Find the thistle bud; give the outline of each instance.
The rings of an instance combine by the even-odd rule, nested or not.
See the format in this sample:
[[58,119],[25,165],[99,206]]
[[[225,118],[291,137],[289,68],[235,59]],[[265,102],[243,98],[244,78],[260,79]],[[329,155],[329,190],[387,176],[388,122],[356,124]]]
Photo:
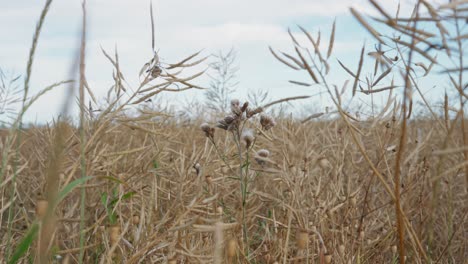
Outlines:
[[265,115],[261,115],[260,118],[260,123],[262,127],[264,130],[268,130],[275,126],[276,124],[276,123],[272,118],[272,117]]
[[221,120],[217,122],[216,127],[226,130],[228,130],[228,124],[223,120]]
[[263,110],[263,108],[261,107],[260,107],[253,109],[254,110],[248,109],[246,111],[246,117],[249,118],[257,114],[262,112]]
[[151,73],[151,77],[155,78],[159,77],[162,72],[162,69],[160,67],[156,66],[152,68],[150,72]]
[[248,102],[245,102],[241,108],[241,112],[245,112],[247,110],[248,106]]
[[226,123],[226,124],[230,125],[229,124],[233,123],[236,118],[237,117],[231,116],[226,116],[224,119],[224,120]]
[[203,132],[205,133],[206,137],[211,138],[209,139],[214,139],[214,135],[215,129],[208,124],[207,123],[203,123],[200,127]]

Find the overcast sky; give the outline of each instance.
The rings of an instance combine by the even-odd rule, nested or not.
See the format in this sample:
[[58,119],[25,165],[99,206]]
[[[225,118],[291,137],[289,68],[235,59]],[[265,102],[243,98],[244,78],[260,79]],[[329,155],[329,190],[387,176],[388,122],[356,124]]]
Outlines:
[[[300,87],[289,84],[288,80],[308,81],[306,73],[296,74],[275,60],[268,51],[268,46],[283,50],[292,50],[287,28],[297,31],[296,24],[302,25],[316,36],[319,28],[322,34],[322,43],[328,43],[331,25],[336,17],[337,28],[334,54],[331,60],[334,64],[338,58],[355,69],[361,46],[366,40],[369,45],[373,43],[371,36],[362,29],[349,12],[350,5],[363,12],[373,12],[367,1],[357,0],[254,0],[154,0],[156,35],[156,45],[162,59],[166,62],[175,62],[203,48],[204,56],[222,50],[226,51],[233,47],[238,51],[239,77],[240,82],[238,95],[245,95],[248,90],[267,89],[273,98],[295,95],[311,95],[317,92],[313,87]],[[117,46],[122,70],[129,83],[135,86],[138,82],[138,73],[143,64],[152,56],[149,11],[149,0],[87,0],[89,33],[87,47],[87,80],[98,97],[102,97],[113,83],[111,66],[101,52],[100,47],[112,53]],[[66,79],[77,47],[82,13],[80,0],[56,0],[52,4],[41,34],[31,82],[32,95],[54,82]],[[28,53],[35,25],[45,1],[34,0],[1,0],[0,5],[0,30],[2,37],[0,44],[0,67],[7,72],[21,74],[25,72]],[[25,117],[25,121],[40,122],[49,120],[58,113],[63,96],[63,89],[57,89],[39,100],[29,111]],[[341,68],[335,67],[333,73],[339,85],[348,77]],[[203,99],[202,92],[192,92],[179,96],[182,102],[188,95]],[[398,1],[382,1],[389,10],[396,10]],[[328,103],[318,100],[315,107],[322,108]],[[404,1],[401,8],[405,12],[412,11]]]

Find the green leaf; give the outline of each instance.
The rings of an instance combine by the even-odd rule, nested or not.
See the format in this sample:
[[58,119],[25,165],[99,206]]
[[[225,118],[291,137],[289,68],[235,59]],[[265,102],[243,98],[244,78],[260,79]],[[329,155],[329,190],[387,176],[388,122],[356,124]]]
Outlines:
[[80,185],[93,178],[92,176],[89,176],[81,178],[75,180],[71,182],[60,191],[58,195],[57,204],[61,202],[71,191]]
[[115,212],[111,212],[109,215],[109,221],[110,225],[116,224],[117,222],[117,214],[116,216]]
[[153,166],[156,170],[157,169],[159,168],[159,164],[155,159],[153,162]]
[[[125,200],[130,198],[135,194],[137,193],[135,191],[131,191],[126,193],[121,196],[120,200]],[[117,198],[113,199],[110,203],[111,208],[112,207],[118,202],[119,198]]]
[[107,209],[107,198],[108,196],[107,192],[105,192],[101,194],[101,202],[106,209]]
[[14,253],[8,262],[9,264],[13,264],[18,262],[21,257],[26,253],[36,237],[39,229],[39,224],[35,221],[32,226],[30,228],[28,232],[23,238],[16,248]]
[[125,200],[130,198],[137,193],[135,191],[131,191],[126,193],[122,196],[122,200]]

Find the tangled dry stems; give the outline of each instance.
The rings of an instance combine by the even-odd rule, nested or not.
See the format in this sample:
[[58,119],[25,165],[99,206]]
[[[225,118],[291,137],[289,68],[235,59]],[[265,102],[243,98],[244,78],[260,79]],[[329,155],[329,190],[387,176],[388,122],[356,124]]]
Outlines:
[[[267,115],[267,109],[276,104],[309,97],[303,96],[282,99],[251,109],[248,102],[232,100],[229,114],[220,115],[217,124],[198,119],[185,125],[159,111],[151,111],[138,106],[163,92],[202,88],[192,82],[205,71],[187,77],[179,76],[183,69],[199,65],[205,58],[192,61],[199,52],[173,64],[162,63],[156,51],[140,71],[141,82],[136,89],[128,89],[120,69],[117,51],[113,56],[103,52],[114,68],[114,85],[109,92],[108,104],[95,115],[92,107],[84,108],[85,89],[96,104],[94,96],[86,83],[84,71],[84,29],[80,62],[80,128],[75,127],[72,122],[64,120],[48,125],[21,129],[22,116],[28,107],[45,92],[66,82],[55,83],[27,101],[28,82],[41,25],[51,1],[47,1],[36,32],[27,67],[23,108],[9,131],[0,131],[1,159],[0,260],[11,256],[13,248],[22,248],[22,241],[34,230],[40,230],[38,239],[32,239],[23,252],[25,260],[96,263],[193,263],[391,263],[462,262],[467,259],[467,203],[468,155],[464,110],[465,94],[462,35],[458,24],[464,13],[463,1],[435,7],[425,1],[418,1],[416,11],[411,18],[392,17],[375,1],[370,1],[382,17],[372,18],[400,32],[403,37],[387,38],[378,33],[362,14],[351,8],[351,12],[381,45],[367,55],[376,61],[373,76],[364,76],[365,47],[361,51],[356,72],[339,62],[353,80],[351,93],[353,97],[359,92],[369,95],[388,91],[388,100],[381,112],[368,119],[352,116],[343,106],[342,93],[326,79],[335,39],[335,22],[332,27],[326,55],[322,55],[320,33],[316,39],[304,28],[298,27],[309,41],[309,46],[300,43],[294,33],[289,31],[295,55],[270,49],[274,57],[290,68],[304,71],[311,81],[324,87],[335,104],[336,112],[314,113],[302,121],[291,118]],[[444,114],[439,116],[425,98],[418,85],[415,66],[422,68],[426,77],[437,62],[436,57],[421,48],[426,44],[458,60],[458,69],[444,69],[459,94],[460,104],[455,116],[449,114],[448,95],[444,99]],[[430,116],[411,119],[413,103],[412,90],[418,92]],[[439,31],[437,35],[416,27],[423,21],[434,23]],[[404,87],[402,105],[397,105],[392,95],[393,89]],[[455,21],[456,37],[448,38],[450,33],[444,26],[447,21]],[[400,79],[384,84],[394,69],[399,69]],[[427,8],[427,16],[419,16],[419,6]],[[428,39],[439,37],[442,44],[436,46]],[[305,81],[289,81],[297,85],[313,86]],[[382,46],[394,46],[392,57]],[[136,105],[137,115],[128,112],[128,107]],[[152,46],[154,51],[154,24]]]

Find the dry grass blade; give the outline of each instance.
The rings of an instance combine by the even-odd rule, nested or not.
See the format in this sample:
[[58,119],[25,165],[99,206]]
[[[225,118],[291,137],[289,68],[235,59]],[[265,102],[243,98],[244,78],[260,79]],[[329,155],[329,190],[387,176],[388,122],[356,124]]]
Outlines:
[[[427,69],[427,70],[424,76],[427,76],[431,71],[435,63],[436,62],[431,62],[431,63]],[[436,61],[437,61],[437,55],[436,55],[433,60]]]
[[295,97],[291,97],[285,98],[271,102],[261,107],[265,109],[279,103],[287,102],[295,100],[306,99],[311,97],[309,96],[293,96]]
[[330,39],[329,45],[327,53],[327,59],[331,56],[334,44],[335,38],[336,22],[336,18],[333,23]]
[[[448,132],[449,129],[449,117],[450,119],[449,114],[449,105],[447,92],[445,90],[444,99],[444,115],[445,125]],[[437,152],[436,150],[435,152]]]
[[298,60],[292,56],[284,52],[281,52],[284,56],[291,60],[298,66],[303,69],[305,69],[305,66]]
[[[190,60],[195,57],[199,55],[202,51],[199,51],[191,55],[179,62],[174,64],[169,64],[169,66],[165,69],[171,69],[179,67],[183,67],[184,63],[188,62]],[[195,65],[200,63],[204,61],[208,57],[205,57],[198,61],[197,61]],[[191,66],[193,66],[192,64]]]
[[430,61],[432,62],[430,63],[436,63],[438,62],[427,53],[414,45],[413,45],[410,43],[403,41],[399,39],[393,39],[393,41],[399,44],[403,45],[407,47],[423,56]]
[[379,76],[372,84],[372,87],[376,86],[380,81],[384,78],[392,71],[392,67],[390,67],[380,75]]
[[394,24],[394,20],[392,18],[378,3],[374,0],[369,0],[372,5],[386,18],[390,26],[392,26]]
[[300,46],[298,42],[292,33],[289,27],[288,29],[288,33],[291,39],[296,46]]
[[317,47],[320,47],[321,39],[321,32],[319,28],[317,35]]
[[112,64],[116,69],[118,67],[116,62],[112,58],[103,48],[101,45],[101,50],[105,56]]
[[86,79],[84,81],[84,86],[88,92],[91,98],[94,103],[97,103],[97,100],[94,94],[89,86],[89,85]]
[[190,63],[178,65],[179,68],[183,68],[192,67],[200,64],[205,61],[208,57],[207,55],[206,57],[204,57],[196,61]]
[[[26,102],[21,111],[24,112],[25,112],[40,98],[45,94],[50,91],[56,87],[60,86],[64,84],[70,84],[75,82],[73,80],[69,80],[67,81],[62,81],[48,86],[38,93],[32,97]],[[21,121],[18,117],[18,119],[17,118],[13,124],[13,126],[14,126],[18,125]]]
[[[80,51],[80,61],[79,72],[80,76],[79,89],[80,122],[79,128],[80,136],[80,169],[81,179],[84,179],[86,176],[86,166],[85,147],[86,145],[85,116],[86,107],[84,90],[86,85],[85,68],[86,44],[87,29],[86,10],[86,0],[84,0],[82,4],[82,29]],[[80,249],[79,262],[82,263],[84,258],[85,235],[83,231],[85,227],[85,211],[86,195],[86,191],[83,187],[81,190],[80,213]],[[116,61],[118,62],[118,58],[116,55]],[[117,70],[118,68],[118,63],[117,64]]]
[[[328,65],[325,59],[323,59],[323,57],[321,53],[319,48],[320,40],[320,32],[319,30],[317,41],[315,42],[309,32],[302,27],[298,25],[298,26],[300,29],[306,36],[312,44],[313,45],[315,54],[317,54],[319,58],[319,60],[323,63],[328,67]],[[307,51],[308,53],[308,50]]]
[[151,29],[152,43],[151,41],[152,47],[152,51],[155,52],[155,35],[154,18],[153,13],[152,0],[150,0],[150,13],[151,25]]
[[338,92],[338,87],[335,85],[333,85],[335,93],[336,99],[338,103],[338,105],[342,105],[341,95],[339,91]]
[[299,70],[301,69],[291,64],[277,55],[271,47],[269,47],[269,49],[272,54],[276,59],[284,64],[289,67],[295,70]]
[[356,74],[355,74],[349,69],[339,60],[338,61],[338,62],[343,69],[353,77],[356,78]]
[[295,47],[295,50],[302,62],[310,76],[313,79],[315,83],[319,83],[317,78],[313,71],[301,53],[298,48],[299,47]]
[[[422,35],[426,38],[432,38],[436,36],[437,35],[426,31],[408,26],[403,25],[399,24],[396,24],[395,27],[409,31],[410,32],[403,32],[408,35],[413,34],[416,38],[417,40],[422,41],[423,41],[423,38],[415,35],[415,33]],[[427,43],[426,41],[425,43]]]
[[304,28],[298,25],[298,26],[300,29],[306,36],[309,40],[313,46],[316,53],[318,50],[318,44],[315,42],[313,38],[308,31]]
[[355,96],[359,80],[359,79],[361,72],[364,61],[364,57],[365,47],[364,45],[361,50],[361,53],[358,67],[357,74],[356,74],[352,90],[352,95]]
[[[174,82],[177,82],[184,83],[184,84],[189,81],[193,80],[202,75],[207,71],[205,69],[204,71],[198,72],[190,76],[184,78],[180,78],[175,74],[171,74],[167,73],[167,76],[171,77],[173,79],[170,81]],[[194,85],[189,85],[187,86],[197,87],[199,87]]]
[[[420,42],[427,44],[429,46],[433,46],[433,43],[431,43],[430,38],[432,38],[436,36],[436,35],[419,29],[415,29],[409,26],[396,23],[394,23],[390,25],[393,29],[409,37],[413,38],[413,37]],[[389,25],[391,23],[387,21],[389,20],[384,20],[377,18],[372,18],[376,21]]]
[[[468,99],[468,94],[467,94],[463,91],[465,90],[460,87],[459,86],[452,76],[449,77],[449,78],[453,86],[458,92],[460,95],[467,99]],[[466,85],[465,88],[466,90]]]
[[311,86],[311,84],[297,81],[291,80],[289,80],[290,83],[302,86],[306,86],[307,87]]
[[325,114],[326,113],[316,113],[314,114],[313,114],[302,120],[301,123],[305,123],[311,120],[319,117]]
[[28,95],[29,89],[29,84],[31,76],[32,70],[32,66],[34,58],[35,53],[37,46],[42,26],[45,20],[45,18],[49,10],[52,0],[47,0],[43,9],[42,10],[38,23],[37,23],[35,31],[33,37],[32,45],[29,52],[27,67],[26,74],[24,82],[24,90],[23,103],[25,102]]
[[395,89],[393,88],[397,88],[400,86],[390,85],[392,86],[388,86],[381,88],[369,90],[363,90],[359,92],[361,92],[365,94],[379,93],[380,92]]
[[456,37],[451,38],[451,40],[459,40],[468,39],[468,34],[464,34]]
[[[162,88],[158,90],[156,90],[138,99],[131,103],[135,105],[143,102],[149,99],[162,92],[170,90],[167,88]],[[184,89],[186,90],[191,88],[190,86],[186,88]],[[168,85],[169,87],[169,84]]]
[[434,20],[438,29],[439,29],[440,35],[442,42],[443,47],[447,48],[445,49],[449,57],[450,55],[450,49],[448,49],[447,40],[445,36],[447,34],[448,36],[449,32],[447,30],[440,21],[439,18],[439,16],[437,12],[432,6],[431,4],[424,0],[421,0],[422,4],[428,9],[429,13]]
[[[171,77],[171,83],[179,83],[183,84],[187,86],[186,88],[190,88],[194,88],[202,90],[206,88],[193,84],[189,83],[188,81],[192,80],[202,75],[207,71],[205,70],[201,72],[199,72],[191,76],[181,79],[179,78],[175,75],[168,73],[167,72],[167,76]],[[180,88],[181,90],[185,88]]]
[[441,73],[455,73],[459,72],[468,71],[468,66],[463,67],[449,69],[446,69],[440,72]]
[[127,155],[140,152],[148,148],[148,146],[144,146],[144,147],[137,148],[123,151],[116,152],[104,154],[101,156],[107,157],[114,156],[118,156]]
[[377,39],[380,43],[385,44],[385,43],[382,39],[377,31],[369,25],[361,15],[355,9],[351,8],[350,9],[350,10],[353,15],[360,23],[363,26],[367,29],[367,31],[373,35],[375,39]]

